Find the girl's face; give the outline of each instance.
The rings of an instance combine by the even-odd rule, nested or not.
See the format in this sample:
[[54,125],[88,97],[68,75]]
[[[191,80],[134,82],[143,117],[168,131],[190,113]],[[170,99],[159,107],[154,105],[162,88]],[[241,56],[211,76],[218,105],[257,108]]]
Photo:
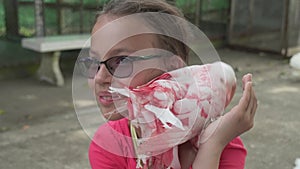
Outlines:
[[[159,76],[164,72],[163,68],[164,61],[159,57],[150,59],[134,61],[133,64],[133,68],[132,72],[130,76],[125,78],[119,78],[112,76],[112,75],[104,64],[101,64],[100,68],[94,78],[89,80],[89,84],[93,89],[99,106],[104,117],[110,120],[117,120],[123,118],[123,116],[119,114],[115,114],[111,115],[107,113],[114,111],[115,107],[114,100],[123,99],[125,98],[113,98],[112,94],[108,92],[110,86],[117,87],[134,87],[142,85],[146,83],[155,77]],[[102,15],[98,20],[94,26],[92,32],[90,56],[100,61],[106,61],[106,60],[116,56],[128,56],[130,57],[156,55],[159,50],[155,49],[158,45],[157,41],[155,36],[150,34],[143,34],[132,36],[123,40],[109,48],[105,46],[108,42],[111,39],[106,37],[113,36],[118,36],[114,34],[109,35],[109,30],[105,32],[105,37],[104,34],[97,34],[97,31],[103,28],[107,24],[117,18],[115,18],[110,16]],[[114,31],[124,31],[125,28],[119,25],[115,27],[113,27]]]

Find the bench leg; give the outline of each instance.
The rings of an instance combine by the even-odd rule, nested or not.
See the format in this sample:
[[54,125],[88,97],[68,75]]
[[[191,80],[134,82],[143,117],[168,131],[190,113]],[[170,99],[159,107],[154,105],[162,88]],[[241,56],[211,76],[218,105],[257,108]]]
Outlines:
[[61,72],[59,65],[60,52],[56,52],[52,53],[46,53],[42,54],[42,58],[41,61],[40,66],[37,73],[40,80],[50,82],[48,83],[54,84],[58,86],[63,86],[64,84],[64,79]]

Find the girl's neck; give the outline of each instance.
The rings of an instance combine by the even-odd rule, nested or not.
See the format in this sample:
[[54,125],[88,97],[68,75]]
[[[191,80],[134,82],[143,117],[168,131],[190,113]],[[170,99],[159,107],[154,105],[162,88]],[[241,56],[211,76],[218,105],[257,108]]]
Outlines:
[[[138,139],[139,138],[141,137],[141,129],[137,127],[133,126],[132,127],[134,127],[135,135],[136,133]],[[128,126],[131,127],[130,124],[131,125],[129,120],[128,122]]]

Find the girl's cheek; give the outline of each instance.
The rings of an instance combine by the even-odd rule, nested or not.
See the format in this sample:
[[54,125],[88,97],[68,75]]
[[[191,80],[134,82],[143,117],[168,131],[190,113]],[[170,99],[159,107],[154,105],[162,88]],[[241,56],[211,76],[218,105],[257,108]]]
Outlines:
[[95,83],[94,79],[88,79],[88,84],[90,88],[90,89],[94,90],[95,88]]
[[135,88],[135,87],[143,85],[147,83],[154,78],[155,78],[160,75],[164,73],[164,71],[157,69],[148,69],[138,72],[134,72],[133,75],[127,78],[113,78],[111,85],[111,86],[119,88],[127,87],[131,87]]
[[147,69],[149,70],[145,70],[136,74],[130,83],[130,86],[133,87],[140,86],[145,84],[152,80],[152,79],[157,77],[158,76],[159,76],[164,73],[164,71],[156,69]]

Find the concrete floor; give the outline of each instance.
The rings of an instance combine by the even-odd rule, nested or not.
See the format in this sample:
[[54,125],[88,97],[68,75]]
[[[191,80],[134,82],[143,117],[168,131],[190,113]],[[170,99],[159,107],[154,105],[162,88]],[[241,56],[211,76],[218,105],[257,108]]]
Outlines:
[[[90,140],[81,127],[78,121],[73,107],[72,98],[72,70],[70,69],[65,73],[66,79],[66,85],[59,88],[43,83],[37,81],[33,77],[1,80],[0,87],[0,168],[11,169],[21,168],[26,169],[51,169],[56,168],[69,169],[81,169],[90,168],[87,155],[87,152]],[[259,102],[259,106],[255,120],[255,127],[241,136],[248,150],[246,169],[292,169],[296,158],[300,156],[300,103],[300,81],[290,77],[291,70],[288,65],[288,60],[275,55],[249,53],[224,49],[218,51],[222,60],[230,64],[235,68],[239,86],[231,105],[236,104],[241,95],[241,79],[242,75],[249,72],[253,73],[255,88]]]

